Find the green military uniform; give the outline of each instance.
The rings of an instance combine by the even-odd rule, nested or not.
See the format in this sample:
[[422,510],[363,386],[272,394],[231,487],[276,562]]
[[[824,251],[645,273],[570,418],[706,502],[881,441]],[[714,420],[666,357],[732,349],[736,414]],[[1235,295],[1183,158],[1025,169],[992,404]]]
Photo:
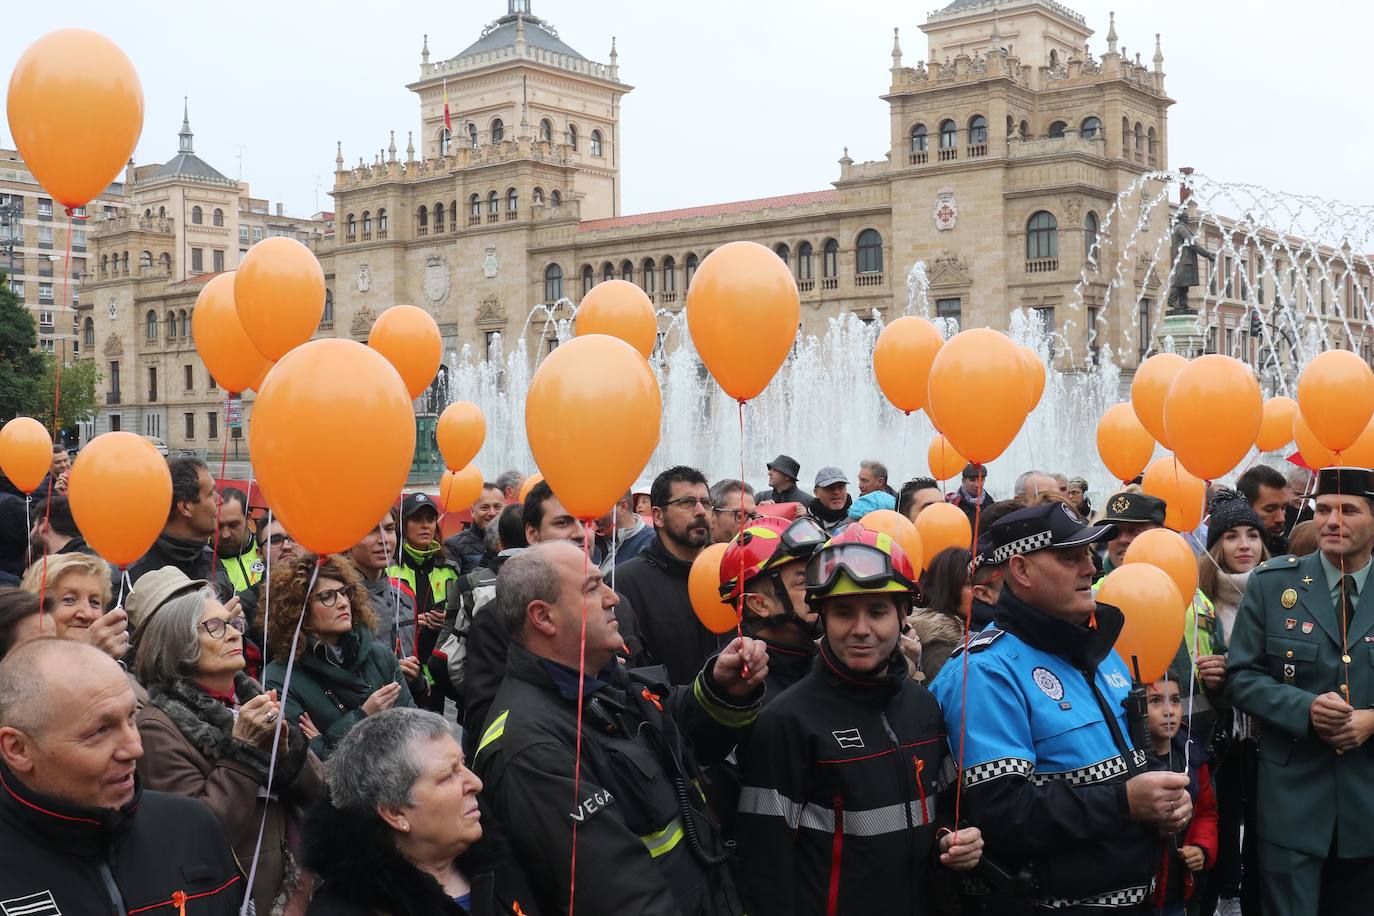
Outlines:
[[1374,707],[1374,595],[1365,594],[1370,565],[1345,578],[1354,612],[1349,615],[1343,640],[1341,606],[1341,575],[1319,551],[1306,557],[1281,556],[1260,564],[1251,576],[1237,613],[1229,654],[1228,699],[1257,722],[1259,737],[1258,817],[1260,870],[1266,916],[1370,912],[1371,903],[1360,888],[1374,870],[1374,741],[1343,754],[1315,735],[1309,709],[1318,695],[1336,691],[1358,710]]

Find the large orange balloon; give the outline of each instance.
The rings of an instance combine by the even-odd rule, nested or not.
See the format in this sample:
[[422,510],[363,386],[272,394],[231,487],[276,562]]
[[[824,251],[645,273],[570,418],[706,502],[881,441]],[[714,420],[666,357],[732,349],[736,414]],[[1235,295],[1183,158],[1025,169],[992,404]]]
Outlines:
[[439,328],[433,317],[426,311],[411,305],[396,305],[386,310],[375,320],[367,341],[368,346],[382,354],[400,374],[412,400],[420,397],[434,380],[442,359],[442,342]]
[[1192,360],[1176,374],[1165,399],[1165,428],[1176,457],[1191,473],[1206,480],[1218,479],[1236,467],[1249,451],[1260,430],[1263,414],[1263,397],[1258,383],[1250,369],[1234,357],[1211,353]]
[[453,402],[445,408],[437,421],[435,433],[438,446],[449,470],[458,471],[470,464],[477,455],[485,441],[486,425],[483,413],[477,405],[469,401]]
[[977,328],[958,333],[940,349],[931,366],[927,412],[935,425],[958,451],[973,462],[986,463],[998,457],[1015,437],[1026,417],[1026,366],[1017,345],[1004,335],[987,328]]
[[964,467],[968,464],[968,460],[955,449],[942,434],[937,433],[928,446],[928,465],[934,478],[943,481],[960,475]]
[[873,366],[877,382],[885,395],[894,406],[908,414],[922,408],[927,400],[930,368],[936,354],[943,344],[943,340],[933,324],[925,319],[913,316],[903,316],[885,326],[877,339],[873,355]]
[[241,324],[234,299],[235,271],[230,271],[216,276],[207,282],[198,296],[191,316],[193,337],[197,351],[216,383],[230,393],[240,394],[264,378],[272,364],[252,344]]
[[269,505],[296,542],[315,554],[339,553],[359,542],[395,502],[410,472],[415,442],[415,418],[404,382],[382,355],[356,341],[332,338],[312,341],[295,348],[275,364],[258,395],[250,423],[250,453],[255,474]]
[[1262,452],[1269,452],[1283,448],[1293,441],[1293,422],[1298,410],[1298,405],[1293,399],[1283,396],[1276,396],[1265,401],[1261,427],[1255,442],[1256,448]]
[[8,479],[24,494],[32,493],[49,473],[53,459],[52,439],[45,427],[38,421],[30,417],[16,417],[0,427],[0,468]]
[[1042,397],[1046,383],[1046,368],[1037,352],[1029,347],[1022,345],[1018,345],[1026,373],[1028,401],[1027,413],[1033,411],[1039,403]]
[[1123,564],[1144,563],[1154,566],[1166,572],[1177,586],[1180,596],[1185,596],[1185,603],[1190,604],[1198,586],[1198,568],[1197,557],[1181,535],[1166,528],[1146,530],[1134,538],[1124,554]]
[[519,493],[519,501],[522,503],[526,500],[535,486],[544,481],[543,475],[536,472],[525,479],[520,488]]
[[1355,442],[1374,415],[1374,373],[1361,357],[1349,350],[1335,349],[1318,354],[1300,373],[1297,385],[1297,402],[1308,425],[1319,442],[1338,455]]
[[1293,418],[1293,432],[1294,442],[1304,462],[1313,470],[1334,466],[1340,463],[1336,455],[1319,441],[1308,425],[1302,413],[1298,412]]
[[475,465],[470,464],[457,472],[445,470],[440,480],[440,506],[444,512],[460,512],[471,508],[480,496],[483,482],[482,474]]
[[696,269],[687,297],[687,319],[690,335],[700,357],[720,387],[733,399],[745,402],[763,391],[784,362],[798,333],[800,309],[798,288],[789,268],[774,252],[754,242],[740,241],[727,243],[709,254]]
[[647,294],[637,284],[621,279],[612,279],[598,283],[583,298],[576,311],[576,332],[578,336],[590,334],[603,334],[618,338],[630,344],[647,360],[652,354],[657,341],[658,324],[655,309]]
[[723,542],[710,545],[702,550],[693,562],[689,572],[688,585],[691,604],[701,623],[713,633],[722,634],[735,629],[739,618],[735,607],[722,601],[720,593],[720,566],[728,545]]
[[917,517],[915,527],[919,535],[924,556],[932,558],[946,548],[953,547],[970,549],[972,540],[972,527],[968,518],[962,510],[953,504],[942,502],[927,506]]
[[47,34],[31,45],[17,61],[7,91],[8,122],[18,150],[36,179],[53,198],[69,209],[83,206],[101,194],[115,180],[133,154],[143,126],[144,106],[142,86],[132,63],[120,48],[103,36],[87,30],[67,29]]
[[1097,450],[1104,464],[1115,478],[1128,483],[1143,472],[1154,451],[1155,441],[1139,420],[1130,403],[1115,404],[1107,410],[1099,421],[1096,433]]
[[1165,527],[1181,532],[1193,531],[1200,524],[1205,506],[1206,487],[1203,481],[1189,472],[1170,455],[1156,460],[1147,467],[1142,478],[1142,491],[1166,501]]
[[565,509],[580,520],[591,521],[605,514],[624,496],[645,467],[660,439],[661,398],[657,382],[647,363],[629,343],[606,335],[585,335],[565,343],[543,360],[532,379],[526,399],[525,414],[527,439],[538,466]]
[[1140,682],[1150,684],[1164,675],[1182,645],[1186,612],[1184,603],[1174,582],[1163,570],[1143,562],[1120,566],[1106,576],[1097,592],[1097,601],[1120,608],[1126,621],[1114,647],[1129,667],[1138,666]]
[[1141,423],[1155,440],[1170,449],[1164,422],[1164,405],[1166,396],[1174,378],[1188,362],[1183,357],[1173,353],[1159,353],[1146,360],[1137,369],[1131,386],[1131,404]]
[[322,319],[326,294],[324,273],[314,254],[302,242],[286,237],[269,237],[251,247],[242,260],[234,281],[234,297],[242,326],[255,347],[269,360],[278,361],[290,351],[311,338]]
[[860,520],[861,527],[874,532],[885,533],[892,537],[907,555],[914,569],[920,571],[923,567],[923,545],[916,527],[909,519],[893,510],[883,510],[871,511]]
[[168,464],[149,440],[130,432],[109,432],[96,437],[79,452],[69,474],[68,496],[74,519],[85,539],[104,560],[120,568],[127,567],[146,554],[161,533],[170,513],[173,489]]
[[1353,444],[1342,452],[1340,456],[1340,462],[1347,466],[1370,468],[1374,468],[1374,419],[1371,419],[1370,423]]

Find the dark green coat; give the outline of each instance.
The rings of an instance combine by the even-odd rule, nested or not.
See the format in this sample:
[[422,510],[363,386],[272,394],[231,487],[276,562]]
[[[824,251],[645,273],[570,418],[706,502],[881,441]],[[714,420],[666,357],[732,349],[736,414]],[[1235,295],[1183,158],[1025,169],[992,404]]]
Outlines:
[[[302,712],[308,713],[312,722],[321,733],[309,746],[321,760],[326,759],[351,728],[366,716],[361,707],[370,694],[393,680],[402,684],[395,706],[415,707],[413,698],[394,654],[375,641],[369,628],[359,625],[342,640],[343,652],[342,664],[334,662],[324,645],[317,642],[303,650],[293,669],[290,692],[286,699],[285,710],[288,721],[297,725]],[[285,677],[285,663],[276,659],[266,667],[264,679],[266,687],[280,691]]]
[[1374,856],[1374,741],[1342,755],[1315,735],[1309,709],[1316,696],[1329,692],[1341,693],[1349,671],[1349,701],[1357,709],[1374,707],[1374,611],[1374,588],[1366,588],[1349,623],[1343,651],[1340,612],[1333,606],[1319,552],[1303,557],[1281,556],[1260,564],[1251,576],[1237,613],[1229,653],[1227,695],[1236,707],[1258,720],[1260,751],[1258,798],[1259,834],[1262,840],[1306,854],[1326,858],[1331,850],[1334,828],[1340,858]]

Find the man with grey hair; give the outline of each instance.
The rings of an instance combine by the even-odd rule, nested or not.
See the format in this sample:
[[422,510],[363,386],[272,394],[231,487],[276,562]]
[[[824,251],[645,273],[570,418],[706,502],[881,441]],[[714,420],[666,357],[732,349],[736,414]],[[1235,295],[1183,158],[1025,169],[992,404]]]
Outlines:
[[714,482],[708,491],[713,504],[709,518],[711,543],[726,543],[736,536],[745,522],[756,517],[754,493],[753,488],[746,482],[728,478]]
[[508,470],[499,475],[493,483],[501,490],[503,499],[507,505],[520,502],[520,490],[526,478],[524,474],[517,470]]
[[882,491],[893,497],[895,503],[898,494],[888,485],[889,473],[885,464],[873,459],[866,459],[860,462],[860,468],[858,476],[858,488],[861,496],[877,491]]
[[197,914],[237,914],[245,887],[218,821],[200,800],[141,789],[135,766],[143,751],[135,721],[136,701],[129,679],[115,662],[100,651],[76,641],[46,638],[22,644],[0,662],[0,831],[0,906],[5,913],[44,914],[122,913],[141,904],[175,909],[177,896],[196,899]]
[[1040,504],[1043,497],[1049,494],[1060,494],[1059,483],[1050,472],[1038,470],[1028,470],[1016,477],[1014,498],[1024,506],[1029,507]]
[[699,764],[721,761],[754,722],[769,664],[763,643],[748,638],[736,639],[704,663],[691,684],[676,688],[644,671],[625,669],[615,658],[622,641],[614,612],[619,599],[575,546],[565,543],[538,544],[505,564],[498,578],[499,609],[511,635],[507,671],[474,756],[474,767],[486,785],[483,797],[509,831],[516,851],[532,877],[541,911],[567,913],[573,830],[577,837],[576,909],[587,912],[701,916],[742,912],[718,825],[698,793]]

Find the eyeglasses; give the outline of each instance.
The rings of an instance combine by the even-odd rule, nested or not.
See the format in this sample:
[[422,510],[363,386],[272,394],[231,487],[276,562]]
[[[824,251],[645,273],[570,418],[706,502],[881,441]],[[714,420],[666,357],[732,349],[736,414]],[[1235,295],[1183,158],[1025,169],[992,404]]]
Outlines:
[[907,584],[911,584],[907,578],[894,569],[891,556],[882,550],[867,544],[852,542],[832,546],[817,553],[807,566],[805,587],[809,591],[826,591],[833,585],[842,571],[856,584],[861,587],[883,585],[894,580]]
[[759,513],[751,511],[746,513],[743,509],[726,509],[718,508],[713,506],[711,511],[722,514],[729,514],[732,519],[737,523],[742,523],[746,518],[750,520],[755,520],[762,517]]
[[347,587],[337,587],[339,588],[328,589],[317,591],[314,596],[323,607],[334,607],[340,597],[348,600]]
[[685,496],[677,499],[667,501],[665,505],[670,506],[678,506],[685,509],[692,510],[698,505],[707,510],[716,508],[714,502],[710,497],[697,497]]
[[267,541],[270,546],[275,547],[279,547],[288,542],[294,542],[290,535],[283,533],[278,533],[270,536]]
[[241,634],[246,632],[247,626],[245,618],[241,615],[236,615],[226,619],[215,618],[199,623],[197,627],[213,638],[220,639],[226,635],[228,627],[232,627]]

